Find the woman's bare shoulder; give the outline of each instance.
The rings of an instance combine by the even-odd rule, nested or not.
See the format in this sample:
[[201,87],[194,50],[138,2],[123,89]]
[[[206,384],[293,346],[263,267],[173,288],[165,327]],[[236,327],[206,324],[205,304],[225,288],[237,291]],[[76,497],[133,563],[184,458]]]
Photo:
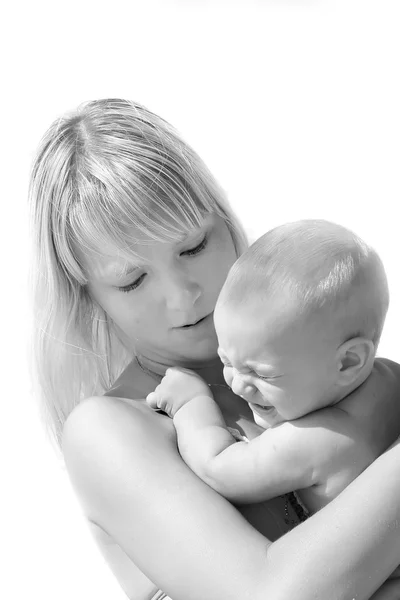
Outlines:
[[63,452],[69,476],[99,548],[105,559],[128,597],[133,600],[141,600],[152,598],[157,591],[156,587],[138,568],[116,540],[115,535],[124,525],[119,518],[120,501],[125,498],[134,505],[136,500],[135,496],[127,493],[126,481],[133,478],[137,479],[138,489],[143,482],[144,475],[138,458],[145,443],[156,444],[156,438],[165,431],[165,425],[161,417],[151,413],[147,406],[137,401],[115,397],[99,396],[89,398],[80,403],[71,413],[65,425],[63,439]]
[[80,402],[69,415],[64,426],[62,443],[64,455],[70,451],[78,444],[81,451],[85,450],[89,453],[100,449],[115,436],[120,439],[122,445],[126,440],[135,441],[138,437],[141,439],[150,437],[155,438],[164,430],[173,430],[173,425],[171,420],[156,413],[150,409],[143,398],[134,400],[120,396],[111,396],[107,395],[101,396],[92,396]]
[[110,438],[114,435],[123,440],[125,436],[133,442],[147,430],[156,430],[160,427],[165,427],[165,423],[146,404],[145,397],[153,389],[146,390],[149,385],[138,367],[136,361],[132,361],[127,366],[109,390],[103,396],[92,396],[80,402],[69,415],[64,426],[62,443],[64,455],[67,461],[77,450],[81,452],[86,449],[85,456],[91,453],[95,455],[100,451],[103,446],[110,443]]
[[152,438],[156,441],[161,432],[174,432],[172,421],[153,412],[148,406],[145,401],[146,396],[154,389],[155,384],[147,374],[140,369],[136,361],[132,360],[123,371],[110,389],[102,396],[95,396],[85,399],[77,405],[68,417],[64,427],[63,436],[63,451],[67,465],[74,467],[74,459],[75,453],[93,462],[102,454],[104,448],[114,445],[120,445],[128,452],[135,447],[139,440],[149,443]]
[[154,448],[162,446],[164,451],[170,448],[171,452],[176,451],[176,437],[172,421],[166,417],[156,414],[143,402],[118,397],[96,396],[82,401],[70,414],[64,426],[62,445],[63,455],[70,479],[83,504],[88,518],[96,521],[97,513],[104,514],[104,507],[101,502],[107,503],[110,493],[110,486],[115,478],[115,469],[133,472],[137,469],[138,477],[141,476],[140,454],[145,447]]

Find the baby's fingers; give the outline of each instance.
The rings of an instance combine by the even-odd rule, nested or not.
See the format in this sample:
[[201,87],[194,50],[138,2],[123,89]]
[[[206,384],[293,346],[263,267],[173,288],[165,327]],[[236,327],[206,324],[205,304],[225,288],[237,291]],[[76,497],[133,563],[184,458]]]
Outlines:
[[146,397],[146,401],[149,406],[153,409],[158,409],[160,408],[158,404],[159,398],[158,394],[156,392],[152,392]]

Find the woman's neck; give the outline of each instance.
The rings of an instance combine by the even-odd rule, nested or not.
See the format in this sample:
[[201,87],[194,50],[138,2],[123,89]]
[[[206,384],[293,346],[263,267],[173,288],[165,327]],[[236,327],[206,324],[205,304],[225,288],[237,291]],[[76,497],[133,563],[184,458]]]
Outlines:
[[223,372],[223,365],[217,355],[207,360],[193,360],[193,361],[168,358],[156,356],[148,352],[143,352],[136,350],[136,359],[140,367],[147,372],[157,377],[162,378],[169,367],[180,367],[190,369],[197,373],[208,383],[224,383]]

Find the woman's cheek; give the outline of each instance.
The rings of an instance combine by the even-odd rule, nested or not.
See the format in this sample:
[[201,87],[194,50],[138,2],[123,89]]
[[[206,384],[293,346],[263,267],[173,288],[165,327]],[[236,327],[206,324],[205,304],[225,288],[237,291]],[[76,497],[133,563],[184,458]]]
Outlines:
[[237,259],[235,248],[230,231],[224,222],[220,222],[217,234],[213,240],[212,246],[208,257],[209,261],[208,272],[212,271],[214,274],[215,281],[218,282],[219,292],[225,282],[227,276],[230,269]]
[[121,296],[114,304],[110,315],[115,323],[116,323],[125,334],[131,336],[132,334],[139,335],[142,329],[148,326],[149,321],[154,320],[154,315],[149,314],[151,310],[146,311],[139,303],[133,302],[131,296],[135,292],[125,293],[120,292]]

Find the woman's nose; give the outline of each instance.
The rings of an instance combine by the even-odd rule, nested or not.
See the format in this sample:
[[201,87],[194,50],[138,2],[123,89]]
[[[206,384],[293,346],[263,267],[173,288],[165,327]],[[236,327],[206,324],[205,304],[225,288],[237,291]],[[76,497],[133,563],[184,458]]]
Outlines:
[[189,277],[184,273],[177,273],[167,279],[164,285],[164,292],[167,308],[172,311],[184,311],[192,308],[194,304],[201,294],[201,289],[198,283]]

